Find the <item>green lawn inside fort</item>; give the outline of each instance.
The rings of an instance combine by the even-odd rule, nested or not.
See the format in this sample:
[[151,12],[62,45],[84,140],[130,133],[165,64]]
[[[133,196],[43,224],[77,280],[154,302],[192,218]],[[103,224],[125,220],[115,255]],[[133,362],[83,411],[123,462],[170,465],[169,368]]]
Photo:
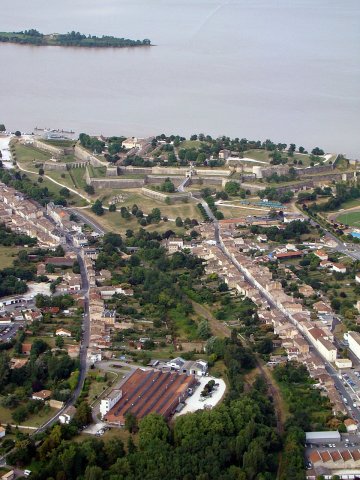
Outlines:
[[342,223],[342,224],[356,227],[360,228],[360,209],[359,211],[355,211],[341,214],[336,218],[337,222]]

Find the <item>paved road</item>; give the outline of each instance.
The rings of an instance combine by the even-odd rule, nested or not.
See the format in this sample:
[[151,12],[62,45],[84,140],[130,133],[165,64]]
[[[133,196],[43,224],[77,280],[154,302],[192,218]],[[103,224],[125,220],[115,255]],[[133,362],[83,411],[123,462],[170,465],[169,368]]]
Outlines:
[[295,208],[309,220],[310,224],[314,227],[320,227],[327,235],[332,240],[336,243],[336,246],[332,248],[340,253],[342,253],[354,260],[360,260],[360,245],[350,243],[346,242],[343,242],[331,232],[322,225],[314,220],[313,218],[309,217],[305,211],[301,210],[294,204]]
[[87,360],[87,353],[89,345],[90,335],[89,299],[89,284],[81,249],[73,249],[77,252],[82,280],[82,290],[84,293],[84,307],[83,328],[83,332],[80,347],[80,354],[79,377],[78,383],[71,398],[62,409],[57,412],[56,415],[38,429],[35,433],[40,433],[58,421],[60,416],[66,408],[75,404],[81,393],[89,366]]
[[97,222],[88,216],[86,214],[83,210],[79,212],[79,209],[75,208],[68,208],[67,210],[74,214],[75,215],[79,218],[85,223],[91,226],[94,230],[96,232],[102,235],[106,233],[106,230]]

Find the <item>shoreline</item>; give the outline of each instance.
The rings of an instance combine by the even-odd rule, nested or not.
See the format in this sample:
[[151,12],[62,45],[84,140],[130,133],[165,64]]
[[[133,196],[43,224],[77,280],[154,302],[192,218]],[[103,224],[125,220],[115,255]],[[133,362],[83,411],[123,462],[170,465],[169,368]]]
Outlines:
[[84,45],[76,45],[54,44],[41,44],[23,43],[12,41],[0,41],[0,45],[5,44],[16,45],[22,47],[32,47],[36,48],[41,47],[51,47],[70,48],[74,48],[90,50],[92,49],[96,50],[101,49],[108,49],[106,50],[114,49],[119,50],[117,49],[138,48],[148,48],[158,46],[154,44],[146,45],[141,44],[137,45],[111,46],[97,45],[88,46]]

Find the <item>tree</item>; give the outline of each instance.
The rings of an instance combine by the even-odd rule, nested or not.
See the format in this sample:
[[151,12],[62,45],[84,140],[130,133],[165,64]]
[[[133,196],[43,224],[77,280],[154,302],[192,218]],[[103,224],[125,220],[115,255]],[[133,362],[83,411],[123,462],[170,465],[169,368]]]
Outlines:
[[101,480],[103,477],[102,472],[103,472],[102,468],[101,468],[97,466],[92,466],[88,465],[85,471],[85,473],[84,480]]
[[183,226],[183,222],[181,218],[182,217],[177,217],[175,221],[175,223],[177,227],[181,227]]
[[236,182],[232,181],[230,181],[226,183],[225,188],[225,192],[229,195],[234,196],[238,194],[240,189],[240,185]]
[[78,407],[73,419],[74,422],[79,428],[89,424],[92,420],[92,416],[91,409],[87,402],[83,400]]
[[104,453],[106,454],[107,460],[110,465],[114,464],[118,458],[120,458],[124,457],[125,453],[124,445],[121,439],[115,438],[113,438],[106,442],[104,448]]
[[16,132],[15,130],[15,135],[16,137],[20,137],[21,135],[21,133],[18,129]]
[[0,132],[5,132],[6,130],[6,128],[4,124],[0,124]]
[[43,340],[41,339],[37,339],[33,342],[30,353],[31,355],[32,356],[37,357],[44,352],[49,349],[49,345]]
[[85,192],[91,195],[93,195],[95,192],[95,190],[93,186],[91,185],[86,185],[84,188]]
[[145,449],[151,446],[155,440],[159,440],[163,442],[167,442],[169,435],[169,430],[168,426],[163,417],[157,414],[152,413],[144,417],[141,421],[139,425],[139,445],[141,449]]
[[228,286],[225,282],[221,282],[223,283],[220,283],[218,288],[219,292],[225,292],[229,290],[228,287]]
[[69,198],[70,196],[70,190],[68,188],[64,187],[59,190],[59,195],[65,198]]
[[209,338],[211,335],[211,333],[208,321],[204,319],[199,324],[197,330],[197,334],[198,338],[205,340]]
[[130,411],[125,416],[125,428],[131,433],[136,433],[136,432],[138,428],[137,419],[135,415]]
[[109,212],[115,212],[116,210],[116,205],[114,204],[110,204],[109,207]]
[[104,214],[104,209],[101,201],[99,199],[95,201],[95,202],[91,208],[91,209],[96,215],[101,216]]
[[7,383],[10,374],[9,359],[7,355],[1,351],[0,356],[0,389],[2,392]]
[[57,334],[55,341],[55,343],[56,347],[61,348],[63,348],[64,344],[64,340],[62,336],[58,335]]
[[43,168],[39,168],[38,172],[40,176],[44,175],[44,173],[45,173]]
[[19,425],[24,421],[25,421],[28,416],[28,412],[26,407],[24,406],[19,406],[13,411],[12,416],[13,419],[16,424]]
[[314,155],[319,156],[323,156],[324,154],[324,150],[318,147],[316,147],[310,152]]

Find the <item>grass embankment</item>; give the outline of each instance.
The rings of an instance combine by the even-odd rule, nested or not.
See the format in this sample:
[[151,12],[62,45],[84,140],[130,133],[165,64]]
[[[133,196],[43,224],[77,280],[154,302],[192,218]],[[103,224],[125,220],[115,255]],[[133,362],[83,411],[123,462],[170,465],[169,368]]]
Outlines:
[[81,213],[93,220],[100,225],[107,231],[111,231],[116,233],[125,234],[128,229],[136,231],[140,228],[143,228],[147,231],[152,232],[156,231],[162,233],[168,230],[173,230],[176,234],[180,234],[184,232],[185,229],[176,227],[174,222],[164,222],[162,221],[158,224],[151,224],[144,227],[141,227],[136,218],[132,217],[129,221],[122,218],[119,212],[108,212],[107,210],[103,216],[98,216],[91,211],[91,209],[87,209],[85,210],[81,210]]
[[16,160],[23,168],[28,169],[36,173],[38,169],[35,165],[48,161],[53,156],[49,153],[34,147],[30,145],[24,145],[18,142],[13,142],[14,147],[16,156]]
[[116,191],[108,189],[106,190],[101,190],[101,196],[100,198],[106,206],[113,197],[118,195],[124,197],[124,201],[117,204],[117,210],[124,206],[131,208],[135,203],[145,214],[149,214],[153,208],[159,208],[163,216],[174,219],[179,216],[183,219],[188,218],[192,219],[194,218],[201,222],[202,218],[196,204],[197,203],[192,201],[175,203],[168,205],[161,201],[143,195],[139,189],[116,190]]
[[[271,159],[270,156],[272,152],[267,150],[259,149],[254,149],[243,152],[244,157],[245,157],[260,161],[270,163]],[[294,153],[293,157],[290,157],[288,161],[291,164],[295,159],[298,164],[294,166],[302,167],[306,167],[310,166],[311,161],[310,155],[306,154]],[[285,150],[282,154],[283,157],[286,158],[289,156]],[[334,161],[336,157],[335,155],[330,158],[330,160]],[[299,161],[301,162],[299,166]],[[314,162],[317,163],[317,161]]]
[[74,146],[76,144],[76,140],[42,140],[43,143],[56,147],[62,148],[66,148]]

